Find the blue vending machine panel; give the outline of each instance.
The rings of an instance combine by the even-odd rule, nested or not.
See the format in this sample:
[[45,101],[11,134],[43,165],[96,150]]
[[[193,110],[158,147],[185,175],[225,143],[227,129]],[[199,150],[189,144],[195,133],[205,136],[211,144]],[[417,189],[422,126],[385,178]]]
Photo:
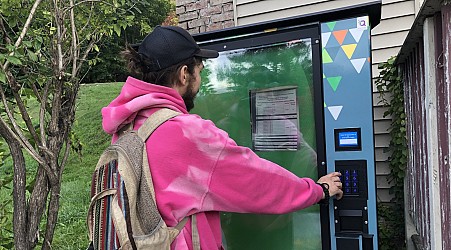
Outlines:
[[377,249],[376,187],[375,182],[375,173],[372,96],[371,52],[370,39],[370,28],[368,16],[360,16],[321,24],[322,61],[326,155],[327,172],[337,171],[341,172],[344,196],[341,200],[332,200],[329,207],[331,243],[331,249],[344,250],[358,250]]

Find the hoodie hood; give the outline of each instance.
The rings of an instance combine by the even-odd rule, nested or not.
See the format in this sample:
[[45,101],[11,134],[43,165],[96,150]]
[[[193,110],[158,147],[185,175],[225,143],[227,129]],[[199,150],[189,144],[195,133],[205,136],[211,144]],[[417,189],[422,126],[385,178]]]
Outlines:
[[188,114],[184,101],[178,92],[171,88],[158,85],[152,84],[136,79],[132,77],[128,77],[118,97],[113,100],[107,107],[102,108],[102,125],[105,132],[109,134],[114,134],[124,126],[132,122],[136,117],[139,114],[147,117],[157,109],[163,108],[167,108],[186,114]]

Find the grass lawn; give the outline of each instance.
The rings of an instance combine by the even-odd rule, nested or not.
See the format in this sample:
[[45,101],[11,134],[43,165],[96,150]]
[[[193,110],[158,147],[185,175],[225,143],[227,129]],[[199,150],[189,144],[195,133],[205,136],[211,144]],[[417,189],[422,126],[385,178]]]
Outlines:
[[101,125],[101,108],[107,105],[120,91],[123,83],[111,83],[107,84],[95,84],[82,86],[80,90],[76,113],[76,122],[73,129],[83,144],[82,157],[72,152],[63,174],[60,208],[58,222],[53,242],[53,249],[86,249],[88,244],[88,236],[86,222],[86,217],[90,199],[90,195],[91,175],[97,162],[98,158],[102,152],[110,143],[110,136],[103,132]]

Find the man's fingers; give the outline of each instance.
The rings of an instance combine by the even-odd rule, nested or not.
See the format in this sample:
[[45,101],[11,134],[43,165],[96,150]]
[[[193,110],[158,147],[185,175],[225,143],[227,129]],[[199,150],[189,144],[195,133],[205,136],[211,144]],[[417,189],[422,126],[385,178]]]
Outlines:
[[339,190],[339,192],[335,195],[337,200],[340,200],[343,196],[343,191]]

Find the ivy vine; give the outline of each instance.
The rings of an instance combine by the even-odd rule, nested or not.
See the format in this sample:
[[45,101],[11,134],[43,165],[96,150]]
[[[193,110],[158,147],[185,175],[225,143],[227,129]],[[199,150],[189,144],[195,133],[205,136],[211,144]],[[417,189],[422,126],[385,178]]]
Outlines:
[[380,94],[382,104],[387,108],[384,117],[391,116],[392,121],[389,128],[389,132],[391,139],[389,146],[386,151],[390,153],[389,160],[390,173],[388,177],[388,181],[392,186],[389,192],[395,196],[391,204],[378,204],[379,224],[379,228],[380,234],[379,238],[381,249],[401,249],[405,248],[404,204],[404,180],[408,156],[406,132],[406,117],[404,109],[404,91],[402,78],[395,63],[396,57],[391,57],[386,62],[379,65],[380,73],[379,77],[376,81],[376,85],[377,89]]

